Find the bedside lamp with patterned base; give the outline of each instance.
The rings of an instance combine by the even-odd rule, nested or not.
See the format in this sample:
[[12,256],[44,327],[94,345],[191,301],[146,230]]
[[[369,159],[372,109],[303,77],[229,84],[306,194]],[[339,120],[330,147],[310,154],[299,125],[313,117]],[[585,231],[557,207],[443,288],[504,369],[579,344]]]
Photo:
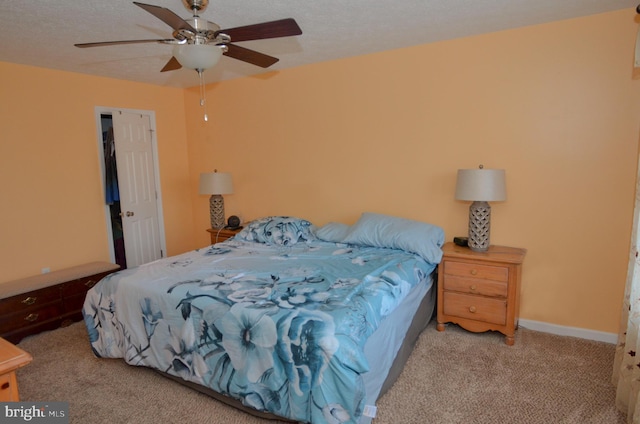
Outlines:
[[490,245],[490,219],[491,209],[488,201],[502,201],[506,200],[505,170],[496,169],[484,169],[483,165],[479,165],[479,169],[462,169],[458,170],[455,198],[458,200],[468,201],[472,201],[469,210],[469,224],[468,245],[471,250],[481,252],[487,251]]

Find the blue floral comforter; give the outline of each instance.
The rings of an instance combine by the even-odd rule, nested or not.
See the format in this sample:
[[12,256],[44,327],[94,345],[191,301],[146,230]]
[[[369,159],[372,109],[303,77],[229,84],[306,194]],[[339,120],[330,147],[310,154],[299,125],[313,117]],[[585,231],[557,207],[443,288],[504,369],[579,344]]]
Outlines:
[[199,384],[240,400],[250,407],[302,422],[324,423],[357,422],[363,413],[365,395],[361,375],[370,369],[362,350],[367,338],[417,283],[431,273],[435,267],[417,255],[394,249],[350,245],[315,240],[286,247],[232,239],[209,247],[109,275],[88,292],[83,311],[94,353],[100,357],[123,358],[131,365],[151,367]]

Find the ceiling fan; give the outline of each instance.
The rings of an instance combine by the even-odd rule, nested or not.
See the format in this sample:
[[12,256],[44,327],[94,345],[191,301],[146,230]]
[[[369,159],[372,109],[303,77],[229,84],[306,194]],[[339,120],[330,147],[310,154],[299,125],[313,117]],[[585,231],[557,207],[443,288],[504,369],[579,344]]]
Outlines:
[[290,18],[250,25],[226,29],[221,29],[219,25],[199,17],[198,13],[204,11],[208,5],[209,0],[182,0],[183,5],[194,14],[191,18],[183,19],[167,8],[133,1],[133,3],[161,20],[173,28],[173,39],[150,39],[97,42],[74,44],[81,48],[126,44],[149,43],[158,43],[174,45],[172,57],[161,70],[161,72],[176,70],[183,67],[196,70],[200,80],[200,105],[205,107],[204,120],[208,121],[204,86],[203,71],[216,65],[222,55],[265,68],[275,63],[280,59],[230,43],[237,42],[301,35],[302,31],[294,19]]
[[191,18],[183,19],[167,8],[133,1],[133,3],[161,20],[173,28],[173,39],[150,39],[97,42],[74,44],[81,48],[125,44],[148,43],[158,43],[174,45],[173,55],[160,72],[176,70],[182,67],[198,70],[199,75],[205,69],[215,66],[222,55],[246,62],[260,67],[267,68],[275,63],[280,59],[231,43],[245,41],[301,35],[302,31],[294,19],[290,18],[227,29],[222,29],[218,25],[197,15],[208,7],[209,0],[182,0],[183,5],[194,14]]

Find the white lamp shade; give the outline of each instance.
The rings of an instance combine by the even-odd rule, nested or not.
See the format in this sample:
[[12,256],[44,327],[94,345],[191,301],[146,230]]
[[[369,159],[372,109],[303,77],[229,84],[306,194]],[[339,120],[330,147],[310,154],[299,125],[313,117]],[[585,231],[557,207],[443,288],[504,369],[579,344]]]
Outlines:
[[210,68],[216,65],[223,53],[219,46],[212,44],[181,44],[175,46],[173,49],[173,55],[182,66],[189,69],[202,70]]
[[199,190],[200,194],[220,195],[225,194],[233,194],[233,186],[231,174],[215,172],[213,173],[200,173]]
[[455,197],[457,200],[472,201],[502,201],[506,200],[506,194],[505,171],[498,169],[459,169],[457,175],[457,180]]

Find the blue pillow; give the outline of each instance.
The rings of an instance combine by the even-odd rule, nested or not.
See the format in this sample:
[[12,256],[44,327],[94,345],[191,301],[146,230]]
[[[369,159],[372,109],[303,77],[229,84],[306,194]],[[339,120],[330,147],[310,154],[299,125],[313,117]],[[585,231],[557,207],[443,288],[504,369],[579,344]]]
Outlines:
[[300,242],[304,242],[316,239],[311,230],[312,224],[306,220],[293,217],[281,216],[271,216],[258,219],[251,222],[235,236],[236,240],[248,241],[276,245],[290,246]]
[[341,242],[347,236],[349,232],[351,227],[346,224],[334,222],[331,222],[319,228],[315,232],[315,236],[319,239],[332,242]]
[[428,262],[435,264],[439,263],[442,257],[442,252],[441,248],[444,243],[444,233],[443,229],[435,225],[407,219],[367,212],[362,214],[359,220],[352,226],[350,231],[342,241],[346,243],[404,250],[419,255]]

